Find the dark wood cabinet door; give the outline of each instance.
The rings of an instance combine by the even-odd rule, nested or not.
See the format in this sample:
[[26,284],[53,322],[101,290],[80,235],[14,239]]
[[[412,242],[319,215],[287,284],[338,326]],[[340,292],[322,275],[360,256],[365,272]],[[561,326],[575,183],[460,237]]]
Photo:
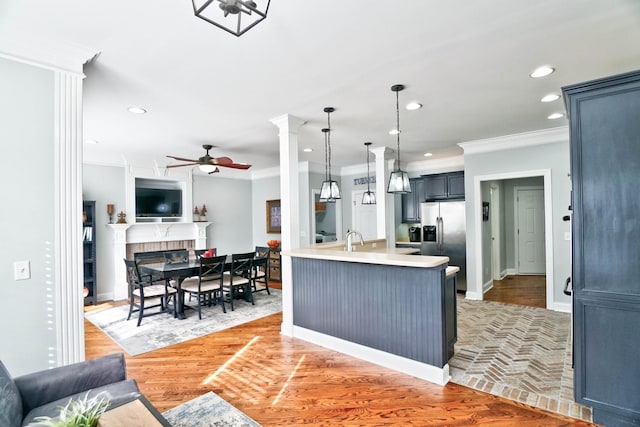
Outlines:
[[640,200],[637,189],[640,176],[640,71],[562,88],[570,121],[572,197],[572,233],[573,255],[572,262],[574,342],[574,392],[576,401],[593,407],[594,422],[606,425],[640,425],[640,365],[637,358],[637,344],[640,340],[640,222]]
[[405,194],[402,195],[402,223],[420,223],[420,202],[424,201],[423,178],[411,178],[410,181],[411,193]]
[[464,199],[465,195],[464,178],[464,172],[456,172],[447,174],[447,194],[448,198],[453,199]]
[[446,174],[437,174],[433,175],[429,175],[423,176],[426,200],[441,200],[447,198],[447,181]]

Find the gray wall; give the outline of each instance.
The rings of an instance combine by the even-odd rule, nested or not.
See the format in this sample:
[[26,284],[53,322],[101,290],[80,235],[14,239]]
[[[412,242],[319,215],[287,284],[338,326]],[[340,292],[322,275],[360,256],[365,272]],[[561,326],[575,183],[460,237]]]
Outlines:
[[[55,308],[55,293],[54,214],[54,74],[50,71],[0,58],[0,141],[4,151],[0,177],[5,184],[3,190],[4,207],[0,229],[2,240],[0,247],[0,281],[3,287],[0,317],[0,357],[13,376],[57,366],[56,353],[55,319],[47,307]],[[13,262],[30,260],[31,278],[27,280],[14,281]]]
[[[277,233],[266,233],[266,201],[280,199],[280,179],[278,175],[273,177],[255,179],[251,182],[249,182],[251,194],[249,201],[252,205],[248,212],[250,216],[248,217],[247,226],[253,226],[252,237],[253,246],[266,246],[267,240],[281,240],[281,234]],[[304,203],[301,199],[300,204]]]
[[[99,301],[113,298],[115,278],[113,269],[107,266],[114,265],[113,254],[113,233],[109,232],[104,224],[108,223],[109,219],[106,210],[106,204],[114,204],[115,213],[125,210],[125,167],[103,166],[84,164],[83,169],[83,200],[96,200],[96,216],[95,227],[96,251],[97,293]],[[113,222],[117,222],[117,216],[113,214]]]
[[[229,179],[218,177],[194,175],[193,180],[193,204],[198,206],[207,205],[207,220],[212,223],[207,229],[207,247],[216,247],[219,254],[226,254],[253,251],[255,243],[252,233],[252,214],[254,214],[252,204],[252,182],[248,180]],[[264,219],[264,210],[261,215]]]
[[520,173],[524,171],[545,170],[549,169],[551,173],[552,214],[553,278],[554,291],[553,296],[554,302],[559,303],[570,304],[570,297],[563,295],[564,280],[570,275],[570,242],[564,240],[564,233],[569,231],[569,224],[562,221],[562,217],[568,213],[567,208],[570,201],[569,158],[569,143],[568,136],[565,140],[546,144],[515,149],[465,155],[465,179],[467,208],[466,212],[467,230],[467,265],[468,289],[477,292],[482,290],[481,284],[476,283],[476,265],[474,261],[479,255],[482,242],[476,242],[475,229],[475,209],[479,209],[481,201],[476,199],[474,192],[474,177],[479,176],[485,176]]

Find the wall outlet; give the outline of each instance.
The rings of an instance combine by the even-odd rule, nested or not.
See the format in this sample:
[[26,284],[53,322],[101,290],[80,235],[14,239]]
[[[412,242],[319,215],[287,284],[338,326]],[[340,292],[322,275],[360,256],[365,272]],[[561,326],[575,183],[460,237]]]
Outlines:
[[30,265],[29,261],[15,261],[14,264],[14,280],[25,280],[30,279]]

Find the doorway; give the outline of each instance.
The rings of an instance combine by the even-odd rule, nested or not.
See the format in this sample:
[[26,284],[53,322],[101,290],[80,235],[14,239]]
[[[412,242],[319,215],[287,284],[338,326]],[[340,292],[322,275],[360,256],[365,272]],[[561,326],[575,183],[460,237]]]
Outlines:
[[[496,222],[502,245],[496,252],[500,254],[499,258],[494,259],[494,241],[490,239],[495,235],[489,229],[493,227],[493,221],[483,222],[481,208],[473,209],[472,216],[476,245],[475,274],[473,288],[467,289],[467,298],[480,300],[484,299],[484,292],[491,288],[497,269],[502,277],[520,273],[514,259],[516,250],[515,245],[516,239],[509,236],[511,230],[517,230],[515,226],[515,212],[508,215],[506,205],[511,204],[508,200],[514,192],[503,189],[490,192],[492,183],[498,183],[498,187],[509,180],[522,179],[535,179],[543,184],[523,184],[519,186],[536,186],[541,189],[542,207],[538,209],[542,219],[537,228],[543,230],[541,246],[543,250],[541,256],[539,247],[537,260],[542,260],[543,269],[539,270],[545,279],[545,306],[548,310],[553,308],[553,251],[551,227],[552,222],[551,183],[551,175],[550,170],[538,170],[479,176],[474,177],[474,199],[479,207],[482,200],[500,200],[499,204],[494,201],[490,204],[502,210],[502,223]],[[490,217],[495,217],[493,209]]]
[[377,235],[377,210],[376,205],[362,205],[362,198],[365,191],[352,191],[352,203],[353,207],[352,212],[352,229],[361,233],[364,240],[376,239]]
[[322,243],[337,240],[342,234],[342,205],[341,198],[332,203],[319,201],[320,190],[314,188],[311,193],[311,205],[310,210],[312,218],[311,225],[311,229],[310,244]]

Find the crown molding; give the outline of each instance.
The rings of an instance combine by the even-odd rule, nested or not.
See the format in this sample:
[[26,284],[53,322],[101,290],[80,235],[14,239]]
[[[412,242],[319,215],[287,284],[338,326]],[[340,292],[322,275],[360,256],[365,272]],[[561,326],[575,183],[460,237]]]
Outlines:
[[55,71],[60,71],[83,76],[83,65],[88,62],[94,61],[100,53],[97,49],[41,38],[37,38],[27,34],[19,34],[0,31],[0,57]]
[[465,155],[507,150],[552,143],[565,142],[569,141],[569,131],[568,126],[561,127],[522,133],[503,136],[460,143],[458,144],[464,151]]
[[457,156],[435,159],[424,160],[416,162],[407,163],[407,172],[411,175],[415,175],[415,176],[424,174],[448,172],[464,169],[464,157],[461,155]]

